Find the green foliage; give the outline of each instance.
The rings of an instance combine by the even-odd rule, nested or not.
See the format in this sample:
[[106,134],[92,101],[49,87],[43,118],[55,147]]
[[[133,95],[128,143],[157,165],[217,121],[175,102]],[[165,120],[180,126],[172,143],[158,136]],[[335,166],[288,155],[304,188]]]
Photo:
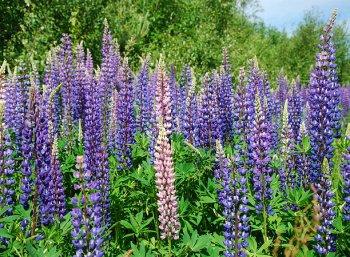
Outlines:
[[[101,58],[101,50],[104,17],[108,20],[112,33],[120,45],[120,49],[125,56],[129,56],[130,63],[134,69],[138,66],[140,57],[150,53],[154,60],[158,59],[161,53],[169,63],[175,63],[178,72],[182,69],[183,64],[187,63],[195,68],[196,72],[201,75],[219,66],[221,59],[221,47],[227,47],[233,61],[235,69],[246,65],[246,60],[257,56],[261,66],[269,71],[269,76],[272,81],[276,79],[280,68],[284,67],[286,73],[293,78],[300,74],[302,83],[307,83],[309,78],[309,67],[314,64],[316,51],[315,47],[318,43],[318,38],[323,24],[317,14],[312,12],[308,13],[292,35],[267,26],[261,22],[256,22],[246,13],[244,8],[256,9],[255,1],[240,1],[231,0],[219,1],[198,0],[194,1],[172,0],[153,0],[149,1],[137,0],[116,1],[108,0],[73,0],[37,1],[27,0],[25,1],[7,1],[0,3],[0,9],[5,22],[1,22],[0,48],[0,59],[6,59],[12,66],[17,60],[22,59],[29,63],[31,57],[40,62],[38,67],[43,68],[48,50],[59,44],[62,33],[69,33],[76,44],[84,40],[84,46],[90,49],[98,65]],[[350,78],[346,71],[350,69],[349,39],[346,24],[338,24],[335,28],[335,41],[337,50],[338,76],[341,83],[349,82]],[[233,72],[237,75],[238,69]]]

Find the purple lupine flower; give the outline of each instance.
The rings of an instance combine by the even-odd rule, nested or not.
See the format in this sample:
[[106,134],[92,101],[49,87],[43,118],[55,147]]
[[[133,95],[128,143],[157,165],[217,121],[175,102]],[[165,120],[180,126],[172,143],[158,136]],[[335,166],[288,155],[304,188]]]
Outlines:
[[109,125],[108,134],[107,147],[109,152],[113,152],[116,145],[117,126],[116,121],[118,115],[119,95],[117,90],[114,90],[112,94],[112,98],[111,107],[110,106],[111,111]]
[[158,191],[157,195],[158,199],[159,223],[160,222],[159,228],[161,231],[161,239],[171,238],[172,239],[179,239],[180,221],[179,223],[178,205],[175,187],[175,176],[174,165],[171,154],[172,154],[168,136],[172,131],[163,127],[161,118],[160,120],[158,130],[159,131],[155,149],[154,167],[156,171],[156,186]]
[[[297,152],[296,157],[295,164],[298,175],[298,183],[297,183],[299,187],[303,187],[306,191],[307,190],[309,186],[308,181],[308,175],[310,168],[310,156],[306,153],[302,153]],[[297,142],[300,144],[304,138],[308,136],[308,134],[306,128],[305,122],[302,122],[300,126]]]
[[95,192],[89,185],[89,181],[92,180],[90,171],[86,169],[86,163],[83,156],[77,156],[77,163],[76,167],[78,171],[74,172],[74,176],[78,181],[74,188],[80,188],[82,193],[82,198],[80,201],[75,197],[72,198],[73,205],[75,206],[70,213],[72,217],[71,221],[74,229],[70,232],[73,238],[72,243],[76,250],[75,257],[86,256],[103,256],[104,252],[101,248],[104,241],[103,236],[101,198],[101,194],[99,191]]
[[303,120],[305,124],[305,128],[309,135],[311,125],[310,124],[310,107],[309,102],[306,102],[304,106],[303,107],[302,114]]
[[85,67],[85,56],[83,47],[83,43],[82,42],[76,46],[76,56],[75,71],[73,75],[75,92],[76,92],[75,115],[74,119],[76,120],[83,119],[84,111],[84,101],[85,103],[84,94],[84,80],[86,68]]
[[[309,100],[308,89],[306,85],[302,85],[300,91],[300,95],[301,99],[300,97],[301,104],[302,106],[306,106],[305,105]],[[300,77],[299,79],[299,84],[300,82]]]
[[102,41],[102,58],[100,74],[98,85],[100,93],[102,108],[102,113],[103,127],[105,128],[103,136],[104,141],[106,141],[108,134],[110,115],[110,106],[112,94],[115,89],[119,90],[117,80],[118,74],[120,67],[120,59],[119,50],[113,41],[113,40],[106,18],[104,21],[104,31]]
[[341,101],[342,109],[342,115],[343,117],[346,116],[349,110],[350,106],[350,87],[346,86],[342,86],[344,87],[340,88]]
[[331,31],[333,26],[336,15],[336,12],[334,12],[328,24],[324,29],[325,34],[321,36],[322,44],[318,45],[321,52],[316,55],[316,66],[315,71],[311,73],[310,90],[310,130],[311,158],[312,162],[311,165],[310,182],[316,182],[323,176],[320,172],[322,162],[325,157],[329,160],[329,165],[332,167],[334,163],[330,162],[334,155],[334,148],[332,144],[337,133],[333,131],[338,129],[338,125],[337,108],[336,109],[337,102],[336,98],[337,92],[337,88],[334,84],[335,84],[333,71],[334,67],[333,60],[334,56],[327,49],[333,49],[333,44],[331,41],[332,35]]
[[21,145],[21,141],[20,139],[22,134],[24,121],[28,107],[28,98],[30,83],[30,76],[28,72],[27,73],[27,68],[21,65],[17,68],[17,72],[16,77],[17,75],[16,83],[15,88],[16,86],[16,98],[15,102],[16,109],[14,118],[15,122],[14,133],[15,131],[16,144],[20,149]]
[[259,67],[258,61],[256,57],[253,59],[248,60],[248,69],[247,73],[248,77],[248,85],[250,89],[253,93],[254,94],[253,99],[255,99],[255,94],[259,94],[260,103],[262,106],[265,94],[264,89],[264,83],[262,73]]
[[252,173],[252,180],[254,191],[255,192],[254,197],[257,202],[255,207],[257,213],[263,212],[272,213],[271,206],[269,206],[268,201],[272,199],[273,192],[270,186],[272,171],[271,167],[269,165],[271,158],[269,157],[271,142],[271,137],[269,133],[269,125],[266,121],[266,117],[261,108],[259,93],[256,93],[254,105],[255,105],[255,117],[253,121],[253,128],[252,128],[249,140],[250,140],[251,151],[252,165],[253,168]]
[[68,143],[67,147],[69,152],[72,148],[73,134],[73,118],[75,117],[76,105],[75,107],[76,99],[76,89],[74,83],[74,74],[75,72],[73,64],[73,57],[71,40],[67,34],[63,34],[63,36],[61,39],[61,44],[59,50],[58,56],[59,68],[59,80],[60,84],[62,84],[61,88],[62,98],[62,102],[63,114],[62,112],[64,127],[64,132],[68,139]]
[[[85,110],[83,127],[84,133],[84,150],[86,166],[86,170],[92,175],[92,178],[96,178],[99,170],[96,158],[97,158],[98,150],[101,145],[102,141],[103,131],[102,108],[102,104],[100,98],[100,93],[97,86],[98,83],[96,78],[94,78],[87,70],[85,71],[84,88]],[[94,181],[89,181],[92,183]]]
[[128,59],[125,57],[120,71],[119,86],[120,90],[119,95],[117,125],[117,142],[116,147],[117,151],[118,169],[126,168],[130,168],[132,165],[132,151],[131,146],[134,142],[134,131],[135,127],[133,99],[133,80],[131,71],[128,64]]
[[56,217],[60,220],[62,220],[66,213],[66,207],[62,173],[60,166],[59,156],[58,149],[58,143],[57,136],[55,136],[54,141],[52,147],[50,161],[51,159],[50,166],[50,170],[51,178],[49,184],[50,195],[49,198],[49,203],[51,210],[51,216]]
[[5,102],[4,119],[7,129],[11,131],[15,131],[16,118],[16,103],[17,99],[16,90],[17,78],[15,74],[16,72],[16,68],[12,74],[11,73],[7,80],[6,85],[5,97],[6,101]]
[[149,85],[149,98],[150,118],[150,124],[148,134],[150,142],[149,148],[150,158],[150,163],[153,163],[154,159],[154,148],[156,143],[157,137],[157,119],[155,109],[155,104],[156,98],[155,100],[156,91],[158,76],[158,67],[156,67],[151,76],[150,82]]
[[233,107],[233,88],[230,64],[229,56],[226,47],[223,50],[223,55],[222,66],[220,70],[219,83],[218,91],[217,92],[219,100],[219,107],[220,111],[221,119],[223,123],[223,136],[222,140],[227,144],[230,140],[232,136],[233,128],[233,115],[232,111]]
[[331,232],[334,228],[332,224],[336,213],[334,209],[335,204],[333,200],[334,194],[332,191],[332,183],[330,177],[330,172],[327,157],[325,157],[323,161],[321,169],[322,177],[315,183],[315,187],[317,191],[318,199],[318,207],[320,211],[318,215],[318,218],[320,222],[319,226],[317,228],[317,234],[315,235],[315,239],[317,243],[315,248],[320,255],[326,255],[330,252],[336,252],[336,235]]
[[203,79],[200,95],[197,124],[196,127],[198,130],[197,135],[198,142],[195,144],[204,148],[213,148],[217,139],[219,139],[217,131],[217,127],[221,118],[219,114],[217,103],[217,97],[215,87],[216,86],[211,79],[208,73],[206,73]]
[[110,98],[113,91],[115,89],[119,90],[117,83],[117,79],[118,71],[121,65],[119,50],[118,46],[113,42],[113,38],[110,31],[107,20],[105,18],[104,23],[104,31],[102,41],[102,52],[101,73],[100,82],[102,82],[103,86],[102,94],[105,99],[105,104],[110,101]]
[[46,95],[41,96],[40,92],[37,92],[36,100],[37,98],[36,113],[37,118],[35,121],[35,140],[34,144],[35,160],[35,171],[38,175],[38,179],[34,181],[35,185],[38,189],[37,194],[38,194],[39,212],[40,217],[42,225],[47,225],[54,221],[50,219],[51,213],[51,208],[49,202],[50,196],[50,189],[49,185],[51,180],[50,165],[50,161],[51,143],[49,140],[49,126],[48,113],[47,111],[49,107],[48,96]]
[[267,122],[270,124],[270,131],[272,143],[272,147],[273,149],[277,149],[278,143],[278,134],[277,125],[274,121],[273,113],[274,111],[274,104],[271,92],[270,83],[268,77],[268,75],[266,71],[262,71],[263,89],[264,99],[266,99],[266,109],[265,107],[266,118]]
[[34,147],[33,136],[36,116],[35,111],[37,102],[36,98],[37,96],[35,88],[31,88],[29,96],[29,110],[27,111],[24,123],[24,127],[22,133],[22,137],[21,154],[23,158],[21,167],[22,179],[22,183],[20,187],[22,192],[20,195],[20,202],[26,211],[29,207],[29,201],[32,200],[33,194],[32,187],[33,183],[32,176],[32,168],[31,161],[33,157]]
[[150,119],[150,110],[149,103],[150,105],[149,94],[149,68],[150,56],[148,55],[142,64],[142,67],[137,77],[136,90],[136,95],[135,93],[136,100],[136,104],[138,108],[138,111],[136,119],[136,130],[142,132],[140,133],[144,133],[148,130]]
[[170,85],[172,113],[172,124],[173,132],[176,133],[181,134],[180,117],[182,110],[182,98],[181,89],[179,85],[176,80],[175,69],[173,63],[170,67],[169,85]]
[[[44,75],[43,80],[44,85],[47,86],[49,92],[53,92],[60,84],[59,69],[58,56],[57,56],[59,48],[54,48],[50,53],[49,51],[48,57],[46,62],[46,66]],[[62,107],[61,100],[62,102],[61,94],[56,93],[53,98],[50,116],[50,120],[52,120],[54,133],[57,133],[58,129],[59,128],[61,124]]]
[[[249,89],[245,75],[244,67],[241,67],[239,73],[237,91],[234,97],[234,114],[233,112],[234,120],[234,127],[235,135],[239,135],[243,143],[249,144],[249,135],[252,128],[252,118],[254,115],[254,103],[253,99],[254,95]],[[246,151],[248,149],[241,149],[242,151]]]
[[288,119],[292,129],[293,135],[292,133],[292,138],[291,138],[294,143],[298,143],[297,140],[299,133],[300,126],[302,119],[302,115],[300,95],[299,89],[300,91],[300,85],[299,78],[296,79],[298,80],[293,80],[289,98],[289,104],[288,108],[289,115],[289,119]]
[[336,68],[337,68],[335,52],[336,52],[335,45],[333,38],[333,33],[332,31],[337,13],[335,9],[331,18],[328,23],[324,28],[324,35],[320,35],[320,39],[323,43],[319,45],[319,49],[322,51],[321,56],[324,52],[328,52],[323,56],[327,56],[325,61],[329,63],[325,64],[327,67],[327,74],[325,74],[325,77],[329,77],[327,81],[328,85],[331,109],[331,117],[332,121],[331,126],[334,132],[334,138],[341,138],[341,114],[339,106],[340,100],[339,86]]
[[277,89],[275,97],[275,109],[274,116],[278,119],[280,118],[280,114],[282,113],[283,106],[286,99],[287,99],[288,93],[288,80],[286,76],[284,75],[284,71],[282,68],[277,79]]
[[184,139],[191,144],[195,144],[197,135],[195,134],[196,130],[198,111],[198,106],[196,89],[196,85],[194,81],[193,82],[192,72],[189,66],[185,65],[182,75],[182,85],[181,85],[183,92],[183,112],[181,116],[181,124],[182,128],[181,129],[184,135]]
[[223,215],[225,219],[224,228],[224,236],[225,238],[224,243],[226,247],[223,255],[231,257],[238,256],[246,256],[246,253],[243,248],[247,248],[249,244],[246,240],[249,235],[250,226],[248,224],[249,218],[247,214],[249,210],[247,206],[248,202],[247,194],[248,190],[246,186],[247,181],[246,176],[246,169],[240,166],[240,161],[232,158],[231,163],[226,156],[219,140],[216,141],[216,167],[214,171],[214,175],[217,183],[221,185],[223,189],[218,189],[218,196],[219,204],[223,205],[224,208]]
[[6,207],[10,207],[5,214],[10,215],[12,214],[15,195],[15,187],[14,189],[15,179],[14,174],[15,170],[14,166],[15,162],[14,158],[13,158],[15,147],[11,139],[11,134],[5,131],[3,124],[4,116],[4,102],[0,102],[0,163],[0,193],[1,191],[0,200],[0,205],[2,208],[6,206]]
[[[100,192],[101,216],[103,217],[101,222],[102,226],[106,227],[108,228],[111,224],[110,203],[110,197],[109,199],[110,192],[110,185],[109,164],[107,146],[103,145],[99,148],[98,162],[100,169],[99,185],[98,190],[99,188]],[[104,230],[101,234],[103,235],[105,231]]]
[[346,143],[347,147],[347,152],[343,153],[343,155],[341,167],[341,173],[343,178],[344,184],[343,190],[344,198],[345,203],[343,209],[343,214],[345,221],[350,221],[350,148],[349,144],[350,136],[350,124],[348,124],[345,139],[344,139]]
[[284,107],[282,117],[282,126],[280,138],[280,142],[281,146],[280,148],[281,158],[282,164],[279,170],[279,174],[281,185],[282,190],[286,196],[286,188],[295,181],[295,177],[293,173],[292,175],[293,170],[293,166],[294,166],[292,153],[293,149],[293,131],[289,121],[289,117],[290,115],[288,111],[289,108],[288,103],[289,103],[287,98]]

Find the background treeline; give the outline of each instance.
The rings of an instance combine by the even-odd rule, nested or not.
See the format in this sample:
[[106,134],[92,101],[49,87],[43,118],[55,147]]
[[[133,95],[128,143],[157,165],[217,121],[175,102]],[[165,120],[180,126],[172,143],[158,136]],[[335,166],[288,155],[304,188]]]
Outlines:
[[[291,35],[268,26],[253,17],[254,10],[258,10],[258,2],[253,0],[195,0],[191,1],[179,0],[25,0],[12,1],[0,0],[0,11],[2,18],[0,25],[0,60],[5,59],[13,66],[20,58],[28,63],[33,55],[38,62],[39,69],[43,69],[48,49],[58,44],[63,32],[69,33],[75,45],[83,40],[85,46],[91,50],[95,60],[99,61],[104,17],[108,20],[112,33],[118,40],[122,54],[130,57],[130,64],[134,69],[139,63],[139,58],[149,53],[154,61],[161,54],[165,55],[167,61],[174,63],[179,72],[182,67],[183,62],[187,62],[199,75],[220,65],[222,47],[227,47],[234,67],[245,66],[247,59],[257,56],[261,66],[269,71],[273,87],[281,66],[289,77],[301,76],[301,82],[307,85],[309,78],[309,70],[315,59],[315,52],[323,22],[314,12],[306,13],[304,19]],[[335,40],[337,51],[338,74],[340,83],[345,84],[350,83],[350,73],[349,32],[345,24],[338,23],[335,28]],[[238,70],[234,70],[234,75],[238,75]]]

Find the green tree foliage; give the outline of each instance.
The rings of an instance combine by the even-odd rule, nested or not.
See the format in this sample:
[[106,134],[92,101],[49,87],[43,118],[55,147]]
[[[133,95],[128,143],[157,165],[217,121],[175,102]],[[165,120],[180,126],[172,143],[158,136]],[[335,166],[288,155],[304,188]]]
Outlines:
[[[0,1],[0,8],[3,18],[0,29],[0,59],[6,59],[12,66],[19,59],[27,61],[32,57],[40,62],[38,67],[43,67],[48,49],[58,44],[62,33],[69,33],[76,44],[83,40],[86,47],[91,50],[98,65],[101,55],[100,51],[104,17],[108,20],[113,34],[118,41],[123,54],[130,57],[131,65],[135,68],[139,63],[139,58],[150,53],[155,61],[162,53],[169,63],[174,63],[179,71],[185,62],[194,67],[199,75],[216,67],[220,64],[222,47],[227,47],[232,59],[233,67],[245,66],[247,59],[257,56],[260,61],[261,66],[269,71],[270,79],[275,80],[282,66],[290,77],[301,75],[302,83],[307,83],[310,66],[314,63],[318,36],[323,23],[313,12],[308,13],[292,35],[279,31],[253,19],[254,15],[244,11],[248,8],[257,10],[257,2],[253,0],[240,1],[236,0],[198,0],[194,1],[174,0],[29,0],[22,1]],[[335,36],[337,51],[338,72],[341,83],[349,83],[350,77],[344,72],[350,68],[349,43],[349,35],[345,24],[338,24],[335,30]],[[238,70],[234,70],[234,75],[238,74]]]

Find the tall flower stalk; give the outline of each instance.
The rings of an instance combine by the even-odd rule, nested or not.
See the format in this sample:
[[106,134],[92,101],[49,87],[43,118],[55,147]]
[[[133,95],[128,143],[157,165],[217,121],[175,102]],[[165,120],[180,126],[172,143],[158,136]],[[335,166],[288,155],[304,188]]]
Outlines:
[[225,155],[221,144],[219,140],[216,141],[216,166],[214,171],[214,175],[217,183],[221,185],[223,189],[218,189],[218,196],[219,202],[224,208],[223,215],[225,219],[224,228],[224,233],[226,250],[224,251],[224,255],[230,257],[246,256],[247,254],[245,250],[249,245],[246,239],[249,235],[250,226],[248,224],[249,218],[247,214],[249,210],[247,206],[248,202],[247,194],[248,190],[246,186],[247,181],[246,174],[246,170],[240,164],[240,160],[233,158],[229,160]]
[[161,119],[160,119],[158,128],[159,132],[155,148],[155,156],[154,165],[156,172],[156,186],[158,191],[157,195],[158,199],[159,223],[160,223],[159,228],[161,231],[161,239],[179,239],[180,221],[179,223],[178,204],[176,195],[175,184],[175,176],[174,165],[171,154],[172,154],[171,148],[168,137],[169,132],[163,127]]

